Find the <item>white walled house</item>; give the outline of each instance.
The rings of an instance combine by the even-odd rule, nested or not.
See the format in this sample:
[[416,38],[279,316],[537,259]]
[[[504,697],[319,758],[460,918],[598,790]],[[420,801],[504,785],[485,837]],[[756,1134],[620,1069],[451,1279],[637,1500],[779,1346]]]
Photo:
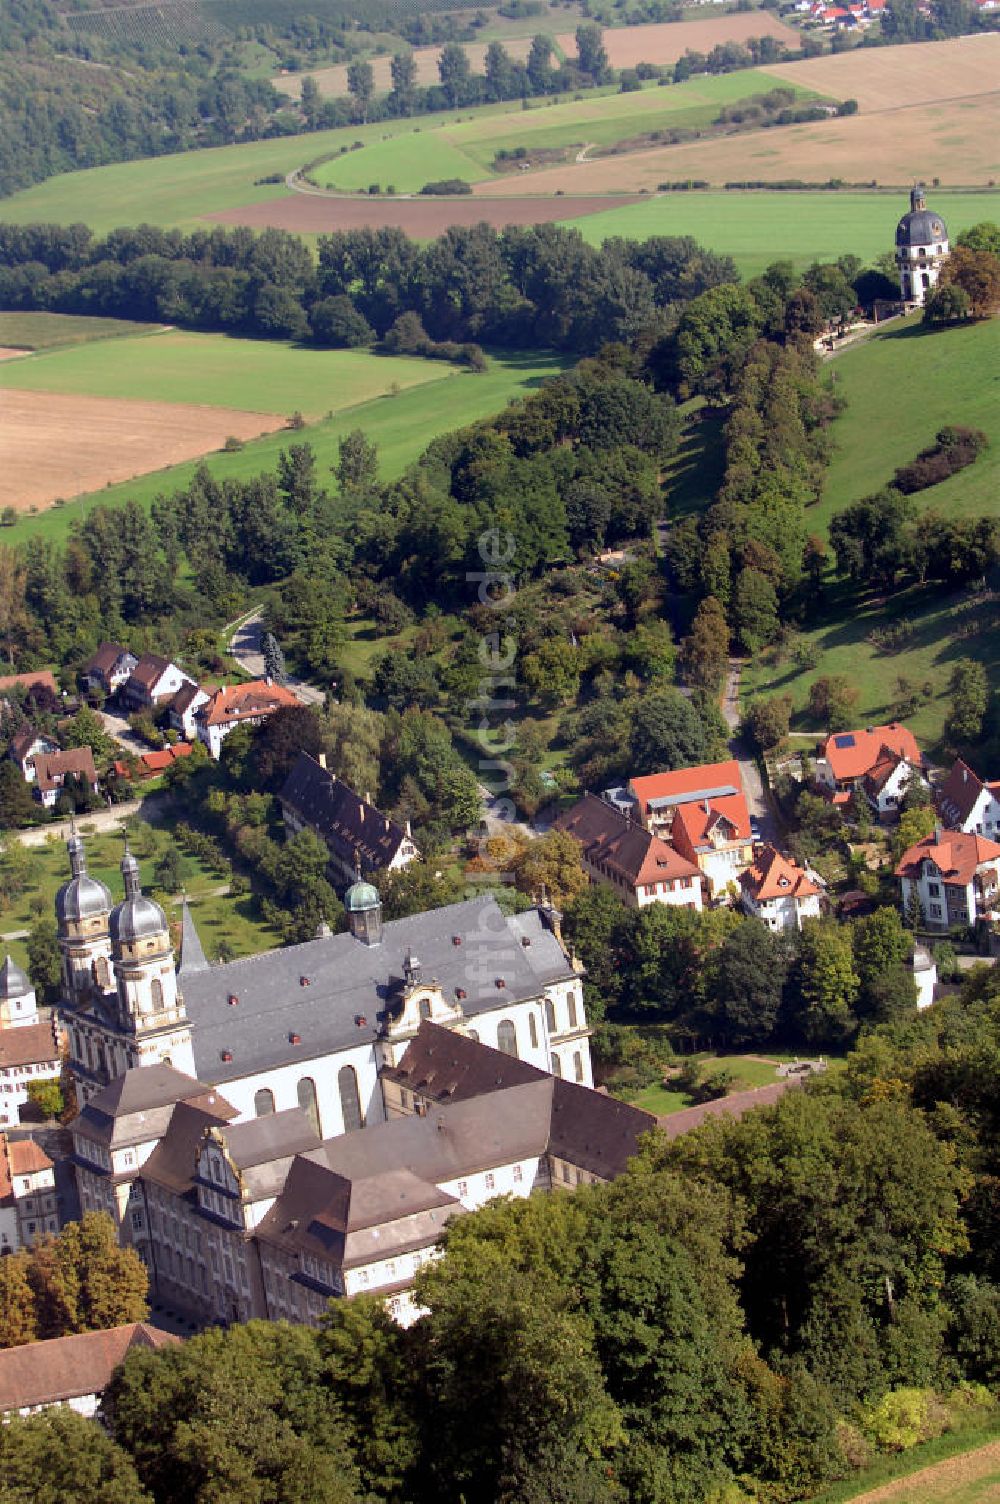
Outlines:
[[293,693],[284,686],[267,679],[263,679],[219,688],[193,713],[198,737],[216,761],[220,757],[223,740],[239,726],[256,727],[281,708],[295,706],[299,703]]
[[175,696],[183,686],[195,683],[191,676],[174,663],[156,654],[148,653],[140,656],[121,689],[122,699],[129,708],[135,711],[146,711]]
[[901,901],[905,913],[917,899],[924,924],[930,930],[947,931],[955,926],[972,927],[981,919],[995,916],[1000,908],[1000,845],[982,836],[960,832],[940,832],[925,838],[907,849],[895,870],[901,886]]
[[701,869],[640,823],[636,806],[623,810],[607,800],[587,793],[571,808],[557,815],[553,826],[573,836],[581,846],[581,860],[590,881],[611,887],[628,907],[640,908],[656,903],[702,910],[703,902]]
[[914,764],[908,758],[884,749],[876,765],[861,780],[861,787],[876,817],[884,824],[893,821],[898,817],[904,798],[911,787],[918,786],[926,790],[930,787],[918,764]]
[[278,796],[286,830],[292,834],[308,828],[327,845],[335,880],[351,882],[358,874],[400,870],[419,858],[420,853],[411,836],[408,821],[405,827],[378,811],[367,794],[364,799],[327,769],[325,753],[316,758],[301,751]]
[[214,692],[189,680],[171,698],[168,705],[168,718],[170,726],[175,730],[188,742],[196,741],[198,734],[196,716],[198,711],[210,700]]
[[767,925],[773,933],[800,931],[804,919],[821,917],[820,889],[810,876],[793,861],[785,857],[773,847],[765,844],[755,848],[753,863],[740,876],[741,898],[744,909]]
[[671,845],[678,855],[701,872],[709,899],[715,901],[735,887],[752,858],[752,835],[749,815],[738,761],[720,762],[631,779],[627,789],[636,802],[643,825]]
[[83,666],[81,676],[88,688],[95,689],[106,695],[112,695],[126,683],[139,661],[138,657],[120,644],[104,642]]
[[21,1109],[29,1102],[28,1086],[35,1081],[58,1081],[62,1069],[61,1050],[57,1030],[50,1021],[38,1021],[21,1027],[0,1029],[0,1127],[19,1125]]
[[979,834],[1000,841],[1000,780],[984,781],[961,759],[956,759],[947,779],[938,793],[937,808],[944,824],[949,828],[972,834]]
[[11,1140],[7,1134],[0,1134],[0,1254],[17,1252],[21,1248],[32,1248],[38,1240],[59,1230],[59,1216],[56,1195],[53,1161],[32,1138]]
[[9,754],[19,769],[25,781],[33,784],[37,777],[35,760],[39,754],[50,754],[58,751],[58,745],[49,738],[37,732],[32,727],[28,727],[12,740]]

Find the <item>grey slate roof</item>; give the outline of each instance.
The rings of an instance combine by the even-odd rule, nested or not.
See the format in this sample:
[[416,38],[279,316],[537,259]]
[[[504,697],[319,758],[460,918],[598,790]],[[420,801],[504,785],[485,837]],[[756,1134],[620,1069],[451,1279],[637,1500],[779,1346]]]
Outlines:
[[558,941],[535,910],[518,915],[516,924],[504,918],[494,899],[484,897],[385,923],[382,944],[370,947],[347,932],[211,967],[184,978],[183,992],[192,1029],[197,1074],[204,1082],[221,1083],[280,1065],[313,1058],[374,1041],[402,983],[404,958],[409,950],[420,956],[424,979],[438,981],[448,1001],[459,1001],[467,1017],[538,997],[547,983],[575,975]]
[[235,1110],[220,1096],[194,1079],[165,1064],[156,1065],[133,1068],[117,1078],[92,1097],[71,1125],[72,1131],[92,1140],[117,1148],[159,1137],[165,1133],[176,1104],[183,1101],[224,1118],[235,1116]]
[[196,928],[186,897],[182,909],[181,956],[178,974],[182,981],[195,972],[207,970],[209,963]]
[[206,1108],[204,1097],[196,1103],[179,1102],[172,1109],[166,1131],[142,1167],[142,1176],[168,1189],[176,1195],[183,1195],[191,1190],[195,1180],[198,1149],[208,1128],[223,1126],[235,1111],[215,1097],[215,1107]]
[[8,953],[3,963],[0,967],[0,998],[9,1000],[26,996],[31,990],[31,984],[27,976],[13,961]]
[[408,838],[400,825],[368,803],[308,753],[301,751],[279,794],[279,803],[288,807],[324,840],[334,855],[349,867],[358,859],[365,872],[387,867],[395,857],[402,842]]
[[246,1169],[282,1157],[287,1157],[316,1148],[322,1141],[306,1112],[300,1108],[291,1108],[232,1125],[225,1130],[224,1137],[229,1158],[237,1169]]

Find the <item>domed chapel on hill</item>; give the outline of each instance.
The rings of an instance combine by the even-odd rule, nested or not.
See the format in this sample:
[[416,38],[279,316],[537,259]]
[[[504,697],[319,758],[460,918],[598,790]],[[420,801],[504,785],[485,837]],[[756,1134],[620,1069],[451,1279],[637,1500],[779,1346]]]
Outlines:
[[943,217],[927,207],[924,187],[918,183],[910,192],[911,209],[898,222],[895,238],[895,256],[902,298],[905,302],[923,306],[928,293],[937,285],[943,265],[949,254],[948,232]]

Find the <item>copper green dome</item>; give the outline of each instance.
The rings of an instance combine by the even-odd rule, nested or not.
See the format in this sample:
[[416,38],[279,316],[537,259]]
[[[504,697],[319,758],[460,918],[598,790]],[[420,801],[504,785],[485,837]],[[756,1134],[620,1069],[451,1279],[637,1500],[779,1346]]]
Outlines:
[[378,890],[370,883],[358,878],[345,893],[344,906],[347,913],[357,913],[373,909],[379,906],[381,902]]

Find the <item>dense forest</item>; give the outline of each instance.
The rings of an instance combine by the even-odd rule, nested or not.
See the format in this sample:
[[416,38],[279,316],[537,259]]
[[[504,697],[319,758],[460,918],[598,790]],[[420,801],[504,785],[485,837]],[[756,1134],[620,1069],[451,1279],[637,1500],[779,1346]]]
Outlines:
[[425,1500],[501,1504],[787,1504],[870,1461],[952,1428],[996,1423],[992,1389],[1000,1379],[1000,1270],[997,1265],[996,1073],[1000,1062],[1000,992],[989,968],[968,975],[959,996],[920,1016],[871,1029],[842,1070],[738,1121],[722,1118],[668,1144],[656,1139],[617,1183],[490,1206],[449,1224],[442,1259],[420,1272],[418,1290],[428,1314],[404,1332],[372,1297],[333,1303],[320,1331],[274,1322],[205,1333],[178,1348],[130,1354],[104,1397],[105,1430],[61,1410],[5,1424],[0,1435],[5,1497],[26,1504],[42,1485],[49,1504],[193,1504],[262,1497],[280,1504],[419,1504]]

